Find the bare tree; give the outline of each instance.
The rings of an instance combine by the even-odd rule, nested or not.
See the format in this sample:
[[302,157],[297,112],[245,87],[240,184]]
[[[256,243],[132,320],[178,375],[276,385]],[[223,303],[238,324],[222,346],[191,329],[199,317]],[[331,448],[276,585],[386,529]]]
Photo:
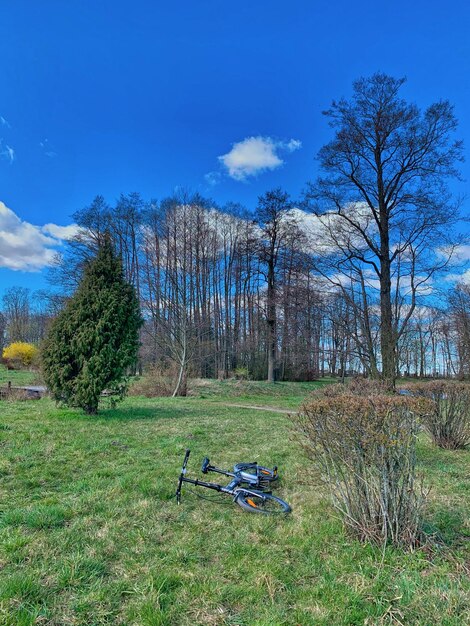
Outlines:
[[277,274],[282,249],[285,245],[294,221],[291,212],[292,206],[288,194],[278,188],[267,192],[258,198],[257,223],[261,230],[260,237],[260,257],[266,269],[264,273],[266,281],[266,339],[268,359],[268,382],[273,383],[276,379],[276,370],[278,345],[276,324],[277,320],[276,302]]
[[3,311],[7,321],[7,339],[9,343],[18,341],[25,342],[30,340],[29,326],[31,309],[30,297],[30,293],[27,288],[19,287],[12,287],[6,291],[2,299],[3,303]]
[[455,337],[457,364],[456,370],[458,377],[462,379],[470,375],[470,286],[463,284],[458,284],[449,295],[449,317],[451,321],[452,330]]
[[178,372],[173,395],[185,395],[188,366],[197,359],[203,349],[204,330],[210,323],[210,310],[211,296],[206,264],[207,260],[201,249],[204,244],[201,232],[196,225],[200,215],[200,209],[195,198],[183,197],[166,199],[161,205],[154,204],[146,215],[143,240],[142,289],[144,314],[150,316],[152,322],[146,329],[160,355],[176,364]]
[[7,325],[7,321],[5,316],[0,312],[0,357],[1,357],[5,344]]
[[74,291],[79,283],[86,262],[96,254],[100,244],[107,232],[112,232],[111,227],[112,220],[111,215],[111,207],[107,204],[102,196],[97,195],[90,205],[75,212],[72,217],[79,228],[77,233],[68,241],[64,252],[56,255],[55,261],[49,272],[49,282],[56,287],[61,287],[64,292],[69,294]]
[[267,347],[268,363],[268,369],[267,382],[274,382],[276,377],[277,347],[277,336],[276,323],[277,319],[276,302],[276,282],[278,265],[280,257],[280,252],[286,241],[290,227],[293,221],[288,214],[292,207],[289,198],[288,194],[277,188],[259,197],[257,211],[257,222],[261,229],[260,242],[260,257],[266,268],[265,276],[267,285],[266,300]]
[[[446,185],[447,179],[458,176],[455,165],[461,158],[462,143],[451,139],[457,125],[452,106],[446,101],[437,102],[421,112],[416,105],[408,103],[398,95],[405,80],[375,73],[371,78],[361,78],[354,83],[353,99],[333,102],[331,108],[325,112],[335,133],[333,140],[321,149],[318,156],[325,175],[309,188],[307,196],[317,214],[323,216],[325,226],[346,263],[350,262],[368,269],[378,279],[380,295],[380,347],[383,378],[392,386],[395,380],[398,341],[413,313],[420,290],[447,261],[435,253],[437,247],[451,254],[449,232],[458,215]],[[404,292],[407,306],[403,316]]]

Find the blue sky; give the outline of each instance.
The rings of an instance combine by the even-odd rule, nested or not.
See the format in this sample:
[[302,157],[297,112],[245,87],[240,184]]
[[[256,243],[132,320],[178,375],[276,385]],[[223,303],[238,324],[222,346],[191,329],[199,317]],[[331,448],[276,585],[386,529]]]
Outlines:
[[[322,112],[334,97],[349,96],[353,79],[379,71],[409,78],[402,95],[422,106],[444,97],[452,101],[461,124],[459,134],[467,143],[470,132],[470,6],[467,2],[399,1],[393,3],[332,1],[222,0],[181,0],[177,3],[136,0],[132,2],[110,1],[16,0],[0,4],[0,199],[20,220],[39,228],[36,245],[58,246],[63,233],[48,224],[65,226],[71,223],[71,214],[102,193],[110,203],[122,192],[138,191],[146,198],[167,196],[179,185],[212,197],[217,202],[238,201],[252,209],[259,194],[279,184],[297,198],[307,180],[316,177],[315,152],[332,136]],[[0,292],[10,285],[44,286],[44,271],[33,273],[34,260],[22,271],[13,271],[0,250]],[[247,151],[256,151],[251,167],[240,166]],[[256,169],[258,156],[270,167]],[[258,146],[249,138],[271,138]],[[465,179],[469,178],[469,163],[461,167]],[[457,191],[466,191],[466,182]],[[7,225],[15,218],[8,214]]]

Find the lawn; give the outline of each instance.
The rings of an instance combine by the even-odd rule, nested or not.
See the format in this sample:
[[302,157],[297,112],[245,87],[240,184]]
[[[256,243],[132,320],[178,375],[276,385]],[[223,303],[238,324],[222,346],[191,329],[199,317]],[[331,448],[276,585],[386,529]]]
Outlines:
[[[242,626],[405,624],[461,626],[470,622],[470,571],[469,478],[470,452],[445,452],[432,448],[424,436],[419,446],[420,468],[431,488],[426,527],[440,539],[432,546],[408,554],[389,548],[384,551],[359,544],[347,536],[292,435],[286,414],[225,406],[245,403],[293,409],[313,384],[264,387],[262,383],[237,387],[216,383],[186,399],[159,399],[129,398],[117,410],[105,409],[96,417],[88,417],[75,410],[57,409],[50,400],[0,403],[0,625],[43,625]],[[201,460],[207,453],[216,464],[229,466],[240,459],[279,465],[283,480],[276,491],[293,506],[289,519],[252,516],[230,502],[219,504],[200,499],[190,487],[184,490],[182,504],[178,507],[173,496],[185,448],[191,447],[189,475],[198,475]]]
[[315,389],[336,381],[330,378],[324,378],[317,381],[309,382],[286,382],[268,383],[261,381],[239,381],[231,379],[225,380],[192,380],[190,386],[190,392],[192,396],[216,402],[224,401],[228,404],[233,404],[272,407],[296,411],[306,396]]
[[2,365],[0,365],[0,386],[6,386],[9,381],[14,385],[27,385],[34,384],[38,379],[38,375],[35,371],[22,370],[18,371],[14,370],[8,370]]

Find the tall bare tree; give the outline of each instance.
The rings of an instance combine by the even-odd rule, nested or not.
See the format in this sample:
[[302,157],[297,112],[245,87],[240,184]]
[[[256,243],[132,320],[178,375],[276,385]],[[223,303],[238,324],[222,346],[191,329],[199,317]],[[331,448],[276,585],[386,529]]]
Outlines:
[[21,287],[8,288],[2,298],[3,304],[3,310],[7,323],[7,339],[9,343],[18,341],[23,342],[30,340],[30,321],[31,309],[30,292],[27,288]]
[[309,187],[307,197],[316,213],[323,217],[323,222],[345,263],[367,268],[378,282],[380,309],[380,347],[383,378],[393,387],[397,369],[397,344],[416,306],[416,299],[423,287],[446,261],[436,253],[436,248],[449,250],[449,232],[458,215],[446,182],[457,175],[456,164],[461,158],[462,143],[452,139],[457,123],[452,106],[445,100],[430,105],[423,113],[417,106],[402,99],[399,93],[405,81],[379,73],[367,78],[361,78],[354,83],[352,99],[335,101],[325,113],[335,133],[334,138],[320,150],[318,157],[324,175]]
[[56,256],[55,261],[49,272],[49,282],[56,287],[60,287],[68,294],[72,293],[79,284],[86,262],[95,256],[107,232],[112,232],[111,226],[112,222],[112,210],[101,195],[97,195],[89,206],[76,211],[72,216],[74,222],[78,227],[76,234],[67,241],[67,245],[64,251]]
[[0,312],[0,357],[2,353],[5,346],[6,336],[7,324],[7,320],[5,316]]
[[449,295],[449,317],[451,321],[452,330],[455,337],[457,364],[456,370],[458,376],[462,379],[470,375],[470,286],[463,284],[458,284]]
[[266,294],[266,311],[268,367],[267,382],[274,382],[276,377],[277,349],[278,342],[276,325],[277,319],[276,303],[277,273],[281,250],[285,243],[293,220],[289,217],[289,213],[292,207],[288,194],[278,188],[259,196],[257,211],[257,221],[261,230],[260,241],[260,257],[266,268],[265,275],[267,287]]

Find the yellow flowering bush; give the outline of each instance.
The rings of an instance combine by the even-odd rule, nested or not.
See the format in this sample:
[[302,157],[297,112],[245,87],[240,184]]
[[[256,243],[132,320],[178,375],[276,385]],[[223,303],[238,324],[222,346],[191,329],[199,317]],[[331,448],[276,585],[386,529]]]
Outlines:
[[8,366],[15,368],[20,367],[27,367],[32,365],[36,360],[38,356],[38,348],[32,344],[24,342],[14,342],[4,348],[2,355]]

